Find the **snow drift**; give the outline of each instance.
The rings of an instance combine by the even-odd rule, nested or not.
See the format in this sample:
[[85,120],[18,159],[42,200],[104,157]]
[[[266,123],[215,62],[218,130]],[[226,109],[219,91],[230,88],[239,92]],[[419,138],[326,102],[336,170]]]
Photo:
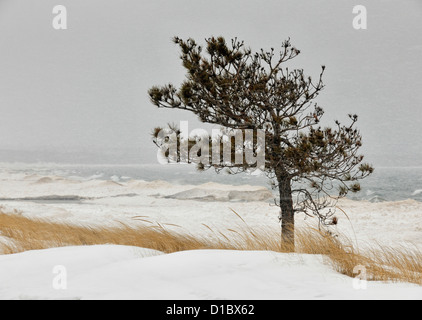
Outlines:
[[[166,300],[213,299],[267,299],[271,300],[288,299],[416,299],[422,295],[422,287],[405,284],[369,283],[366,290],[357,290],[353,284],[353,279],[336,273],[323,263],[321,256],[315,255],[284,254],[266,251],[235,251],[207,250],[189,251],[163,255],[156,251],[132,247],[103,245],[105,246],[70,247],[28,252],[0,257],[0,299],[162,299]],[[54,285],[58,276],[65,280],[59,288]],[[62,274],[55,272],[55,266],[61,266]]]

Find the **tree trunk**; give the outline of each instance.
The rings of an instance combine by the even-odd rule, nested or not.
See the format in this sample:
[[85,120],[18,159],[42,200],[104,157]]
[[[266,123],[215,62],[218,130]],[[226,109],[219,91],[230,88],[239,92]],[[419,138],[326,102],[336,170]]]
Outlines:
[[292,194],[291,185],[291,180],[280,175],[278,178],[280,200],[281,218],[282,239],[283,245],[291,246],[291,250],[294,251],[295,241],[295,227],[294,214]]

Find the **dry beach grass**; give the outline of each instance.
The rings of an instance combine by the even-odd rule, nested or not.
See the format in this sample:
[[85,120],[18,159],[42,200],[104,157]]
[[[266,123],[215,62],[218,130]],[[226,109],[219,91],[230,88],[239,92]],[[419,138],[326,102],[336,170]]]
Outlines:
[[[175,225],[162,225],[148,220],[144,217],[137,217],[137,222],[132,225],[123,224],[113,227],[90,227],[58,223],[40,219],[31,219],[16,213],[12,214],[0,213],[0,253],[11,254],[32,250],[69,246],[108,244],[135,246],[153,249],[168,253],[187,250],[208,249],[243,250],[267,250],[279,252],[291,252],[292,248],[281,245],[279,232],[266,228],[252,229],[244,222],[240,227],[221,230],[216,230],[208,226],[204,225],[210,232],[202,236],[192,235]],[[393,248],[377,244],[370,246],[370,249],[359,250],[350,239],[330,236],[312,228],[296,231],[296,253],[323,255],[325,261],[339,272],[351,277],[356,277],[356,266],[362,266],[366,268],[368,280],[393,281],[407,282],[422,285],[422,253],[416,248],[403,247]]]

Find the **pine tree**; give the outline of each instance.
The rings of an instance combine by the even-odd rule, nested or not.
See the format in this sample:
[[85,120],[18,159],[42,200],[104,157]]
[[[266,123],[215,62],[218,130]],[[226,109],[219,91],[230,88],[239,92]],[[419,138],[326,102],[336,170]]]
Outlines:
[[[358,181],[370,175],[374,170],[371,165],[363,163],[363,156],[357,153],[362,144],[362,136],[355,126],[359,116],[350,114],[350,123],[344,126],[337,120],[332,128],[322,128],[320,124],[324,111],[314,100],[324,88],[322,78],[325,71],[324,65],[317,81],[305,75],[302,69],[289,70],[285,64],[299,55],[300,51],[291,45],[290,39],[282,43],[280,50],[272,48],[268,51],[253,52],[245,46],[243,41],[233,39],[230,46],[223,37],[206,39],[205,50],[192,39],[185,40],[175,37],[173,42],[180,47],[183,66],[186,70],[186,79],[178,89],[171,84],[152,87],[148,92],[153,104],[158,107],[186,110],[194,113],[202,122],[219,125],[225,128],[245,130],[250,129],[265,131],[265,173],[279,192],[280,217],[283,240],[294,245],[294,215],[299,212],[318,217],[322,227],[333,222],[332,217],[334,204],[339,198],[361,189]],[[213,168],[219,171],[224,168],[228,168],[234,173],[244,172],[254,166],[246,163],[230,165],[225,162],[200,164],[201,169]],[[161,128],[157,128],[154,135],[154,142],[159,145],[157,138]],[[180,134],[178,128],[171,127],[169,131],[176,132],[177,139]]]

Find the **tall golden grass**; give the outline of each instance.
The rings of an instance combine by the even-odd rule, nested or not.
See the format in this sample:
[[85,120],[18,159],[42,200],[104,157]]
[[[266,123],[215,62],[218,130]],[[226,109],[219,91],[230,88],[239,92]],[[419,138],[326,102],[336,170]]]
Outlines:
[[[243,223],[240,227],[217,230],[203,224],[209,230],[208,234],[200,236],[181,231],[175,225],[167,226],[152,222],[142,217],[137,218],[138,222],[133,225],[121,224],[114,227],[91,227],[57,223],[40,219],[30,219],[21,215],[0,213],[0,240],[0,254],[11,254],[30,250],[79,245],[87,245],[110,244],[135,246],[153,249],[168,253],[187,250],[208,249],[249,250],[266,250],[280,252],[291,252],[322,255],[325,261],[331,265],[336,271],[351,277],[357,276],[354,272],[356,266],[360,265],[366,268],[369,280],[392,281],[408,282],[422,285],[422,253],[417,248],[397,247],[399,248],[388,247],[377,244],[370,249],[359,251],[348,238],[340,239],[311,228],[296,230],[295,249],[280,242],[280,232],[266,228],[250,228],[238,214]],[[140,225],[140,220],[146,224]]]

